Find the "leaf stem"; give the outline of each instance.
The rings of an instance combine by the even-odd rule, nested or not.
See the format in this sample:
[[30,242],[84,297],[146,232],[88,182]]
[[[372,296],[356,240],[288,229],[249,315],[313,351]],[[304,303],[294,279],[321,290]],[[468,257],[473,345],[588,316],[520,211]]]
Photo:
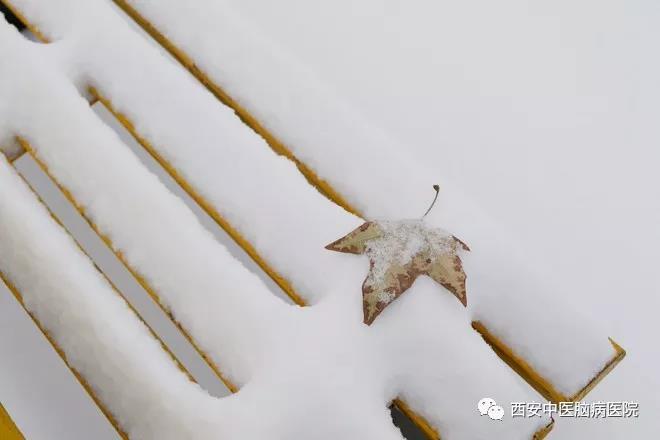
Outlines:
[[432,186],[435,191],[435,196],[431,204],[427,210],[421,218],[422,219],[424,219],[429,213],[432,209],[435,204],[438,197],[440,187],[437,184]]

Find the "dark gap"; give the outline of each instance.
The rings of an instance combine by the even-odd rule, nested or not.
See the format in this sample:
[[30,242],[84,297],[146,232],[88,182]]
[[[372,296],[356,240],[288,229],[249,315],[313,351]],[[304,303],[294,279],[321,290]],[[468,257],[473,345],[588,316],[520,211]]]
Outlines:
[[402,413],[395,405],[391,405],[390,407],[392,418],[394,425],[398,427],[404,437],[408,440],[427,440],[426,436],[412,421],[412,420]]
[[8,22],[22,32],[26,27],[24,23],[22,23],[20,19],[6,6],[0,2],[0,11]]

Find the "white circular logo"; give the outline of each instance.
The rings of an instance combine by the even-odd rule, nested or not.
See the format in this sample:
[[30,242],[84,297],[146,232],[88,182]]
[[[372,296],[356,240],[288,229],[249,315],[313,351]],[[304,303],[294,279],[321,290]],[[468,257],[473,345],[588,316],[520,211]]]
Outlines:
[[501,406],[497,405],[493,405],[495,406],[491,406],[488,410],[488,416],[493,420],[497,420],[501,421],[504,415],[504,410]]
[[489,419],[502,421],[504,415],[504,411],[503,407],[499,406],[495,400],[489,397],[485,397],[478,401],[477,408],[481,416],[488,415]]
[[477,408],[481,415],[487,415],[488,413],[489,408],[497,404],[495,400],[491,398],[485,397],[478,401]]

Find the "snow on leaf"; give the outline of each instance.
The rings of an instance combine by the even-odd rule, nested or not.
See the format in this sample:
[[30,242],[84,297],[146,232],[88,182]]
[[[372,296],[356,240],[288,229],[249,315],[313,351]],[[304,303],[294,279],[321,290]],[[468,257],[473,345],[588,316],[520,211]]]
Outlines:
[[326,249],[347,253],[362,254],[366,253],[370,260],[369,272],[362,286],[364,321],[369,326],[383,310],[411,286],[419,275],[427,275],[452,292],[463,305],[467,305],[466,277],[458,251],[469,249],[464,243],[452,235],[439,228],[430,228],[421,220],[404,220],[400,221],[368,221],[342,238],[326,246]]

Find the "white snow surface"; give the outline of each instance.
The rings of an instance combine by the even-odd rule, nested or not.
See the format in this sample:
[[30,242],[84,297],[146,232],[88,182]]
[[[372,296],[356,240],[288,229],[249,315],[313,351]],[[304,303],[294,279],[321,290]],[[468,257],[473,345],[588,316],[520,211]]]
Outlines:
[[[213,433],[209,426],[220,422],[213,414],[218,403],[186,377],[172,361],[145,327],[65,231],[61,229],[2,155],[0,157],[0,269],[18,289],[26,306],[65,353],[68,361],[88,382],[126,431],[136,438],[187,438],[192,434],[191,427],[198,422],[197,432]],[[179,423],[182,418],[188,419],[189,424]]]
[[[607,332],[591,314],[554,299],[567,296],[559,291],[571,288],[550,277],[538,273],[533,262],[524,257],[514,239],[467,196],[449,181],[436,174],[433,167],[416,159],[405,145],[398,143],[355,111],[299,61],[276,45],[237,13],[229,3],[221,1],[183,7],[176,1],[130,0],[131,4],[178,46],[193,57],[198,66],[267,127],[304,162],[335,187],[353,205],[369,218],[413,218],[422,214],[433,184],[441,183],[441,194],[438,205],[428,218],[431,224],[441,225],[467,243],[474,250],[466,259],[470,312],[525,359],[560,391],[569,396],[581,389],[614,355]],[[258,248],[278,270],[294,282],[303,297],[314,301],[316,295],[311,289],[315,284],[309,253],[299,253],[300,264],[295,264],[282,253],[274,254],[280,243],[264,243],[268,239],[276,242],[276,237],[251,232],[257,225],[227,208],[227,217],[240,227],[246,236],[259,244]],[[232,201],[218,189],[222,183],[199,180],[195,175],[215,172],[216,164],[187,157],[172,158],[167,150],[173,138],[153,137],[155,143],[189,178],[220,209]],[[136,119],[145,121],[147,117],[132,105]],[[273,187],[266,175],[259,171],[265,185]]]
[[[594,438],[657,438],[660,432],[660,379],[657,373],[660,355],[656,339],[660,284],[656,266],[660,258],[660,208],[654,201],[660,198],[659,150],[660,64],[653,54],[660,52],[660,3],[647,0],[596,0],[539,2],[534,0],[394,1],[371,0],[301,1],[225,0],[221,7],[247,18],[271,44],[282,46],[370,120],[404,142],[404,148],[433,170],[435,183],[442,183],[441,201],[448,195],[446,183],[450,179],[497,222],[498,234],[508,234],[522,245],[522,259],[543,279],[555,279],[563,288],[549,291],[551,298],[574,309],[581,308],[606,329],[600,333],[611,336],[629,351],[625,361],[587,397],[587,401],[639,400],[643,411],[638,420],[559,419],[551,438],[573,439]],[[460,223],[440,204],[432,216],[474,247],[479,243],[459,232]],[[406,216],[393,213],[392,217],[418,216],[428,202],[423,191]],[[234,44],[234,40],[208,41],[208,45]],[[258,74],[268,78],[269,68],[260,65]],[[264,56],[249,56],[255,67]],[[419,194],[414,184],[407,196]],[[213,26],[196,32],[217,32]]]
[[[61,343],[75,368],[92,358],[109,359],[120,349],[127,362],[113,363],[113,369],[87,368],[83,373],[133,438],[350,439],[393,439],[402,437],[391,423],[386,405],[398,395],[451,439],[527,438],[548,420],[506,418],[501,424],[476,416],[476,402],[487,394],[504,401],[533,401],[537,395],[487,347],[469,325],[469,317],[448,293],[429,280],[422,280],[371,327],[362,324],[360,285],[367,271],[364,259],[330,253],[322,247],[361,222],[329,202],[307,183],[291,162],[274,154],[267,145],[183,71],[142,40],[103,2],[15,2],[42,30],[62,40],[45,46],[27,42],[5,24],[0,25],[0,56],[15,61],[1,65],[0,136],[20,135],[31,144],[56,180],[69,190],[87,215],[155,289],[165,305],[241,390],[227,399],[212,399],[181,379],[153,377],[160,385],[158,392],[126,380],[126,376],[149,377],[166,368],[140,363],[141,347],[130,347],[132,334],[115,346],[97,338],[94,350]],[[314,305],[306,308],[290,306],[273,296],[258,278],[234,260],[208,233],[179,199],[173,196],[93,113],[70,79],[82,88],[88,80],[136,123],[136,127],[252,242]],[[2,268],[15,280],[23,270],[39,272],[30,309],[51,307],[50,287],[60,282],[30,258],[38,243],[14,241],[27,256],[15,259],[9,247]],[[90,312],[68,322],[53,321],[55,340],[78,340],[79,329],[97,316]],[[22,218],[3,208],[3,227],[9,236],[22,227]],[[133,390],[144,399],[136,406],[116,395]],[[3,201],[21,195],[8,185],[1,187]],[[101,296],[101,287],[87,290]],[[56,234],[44,226],[42,234]]]

